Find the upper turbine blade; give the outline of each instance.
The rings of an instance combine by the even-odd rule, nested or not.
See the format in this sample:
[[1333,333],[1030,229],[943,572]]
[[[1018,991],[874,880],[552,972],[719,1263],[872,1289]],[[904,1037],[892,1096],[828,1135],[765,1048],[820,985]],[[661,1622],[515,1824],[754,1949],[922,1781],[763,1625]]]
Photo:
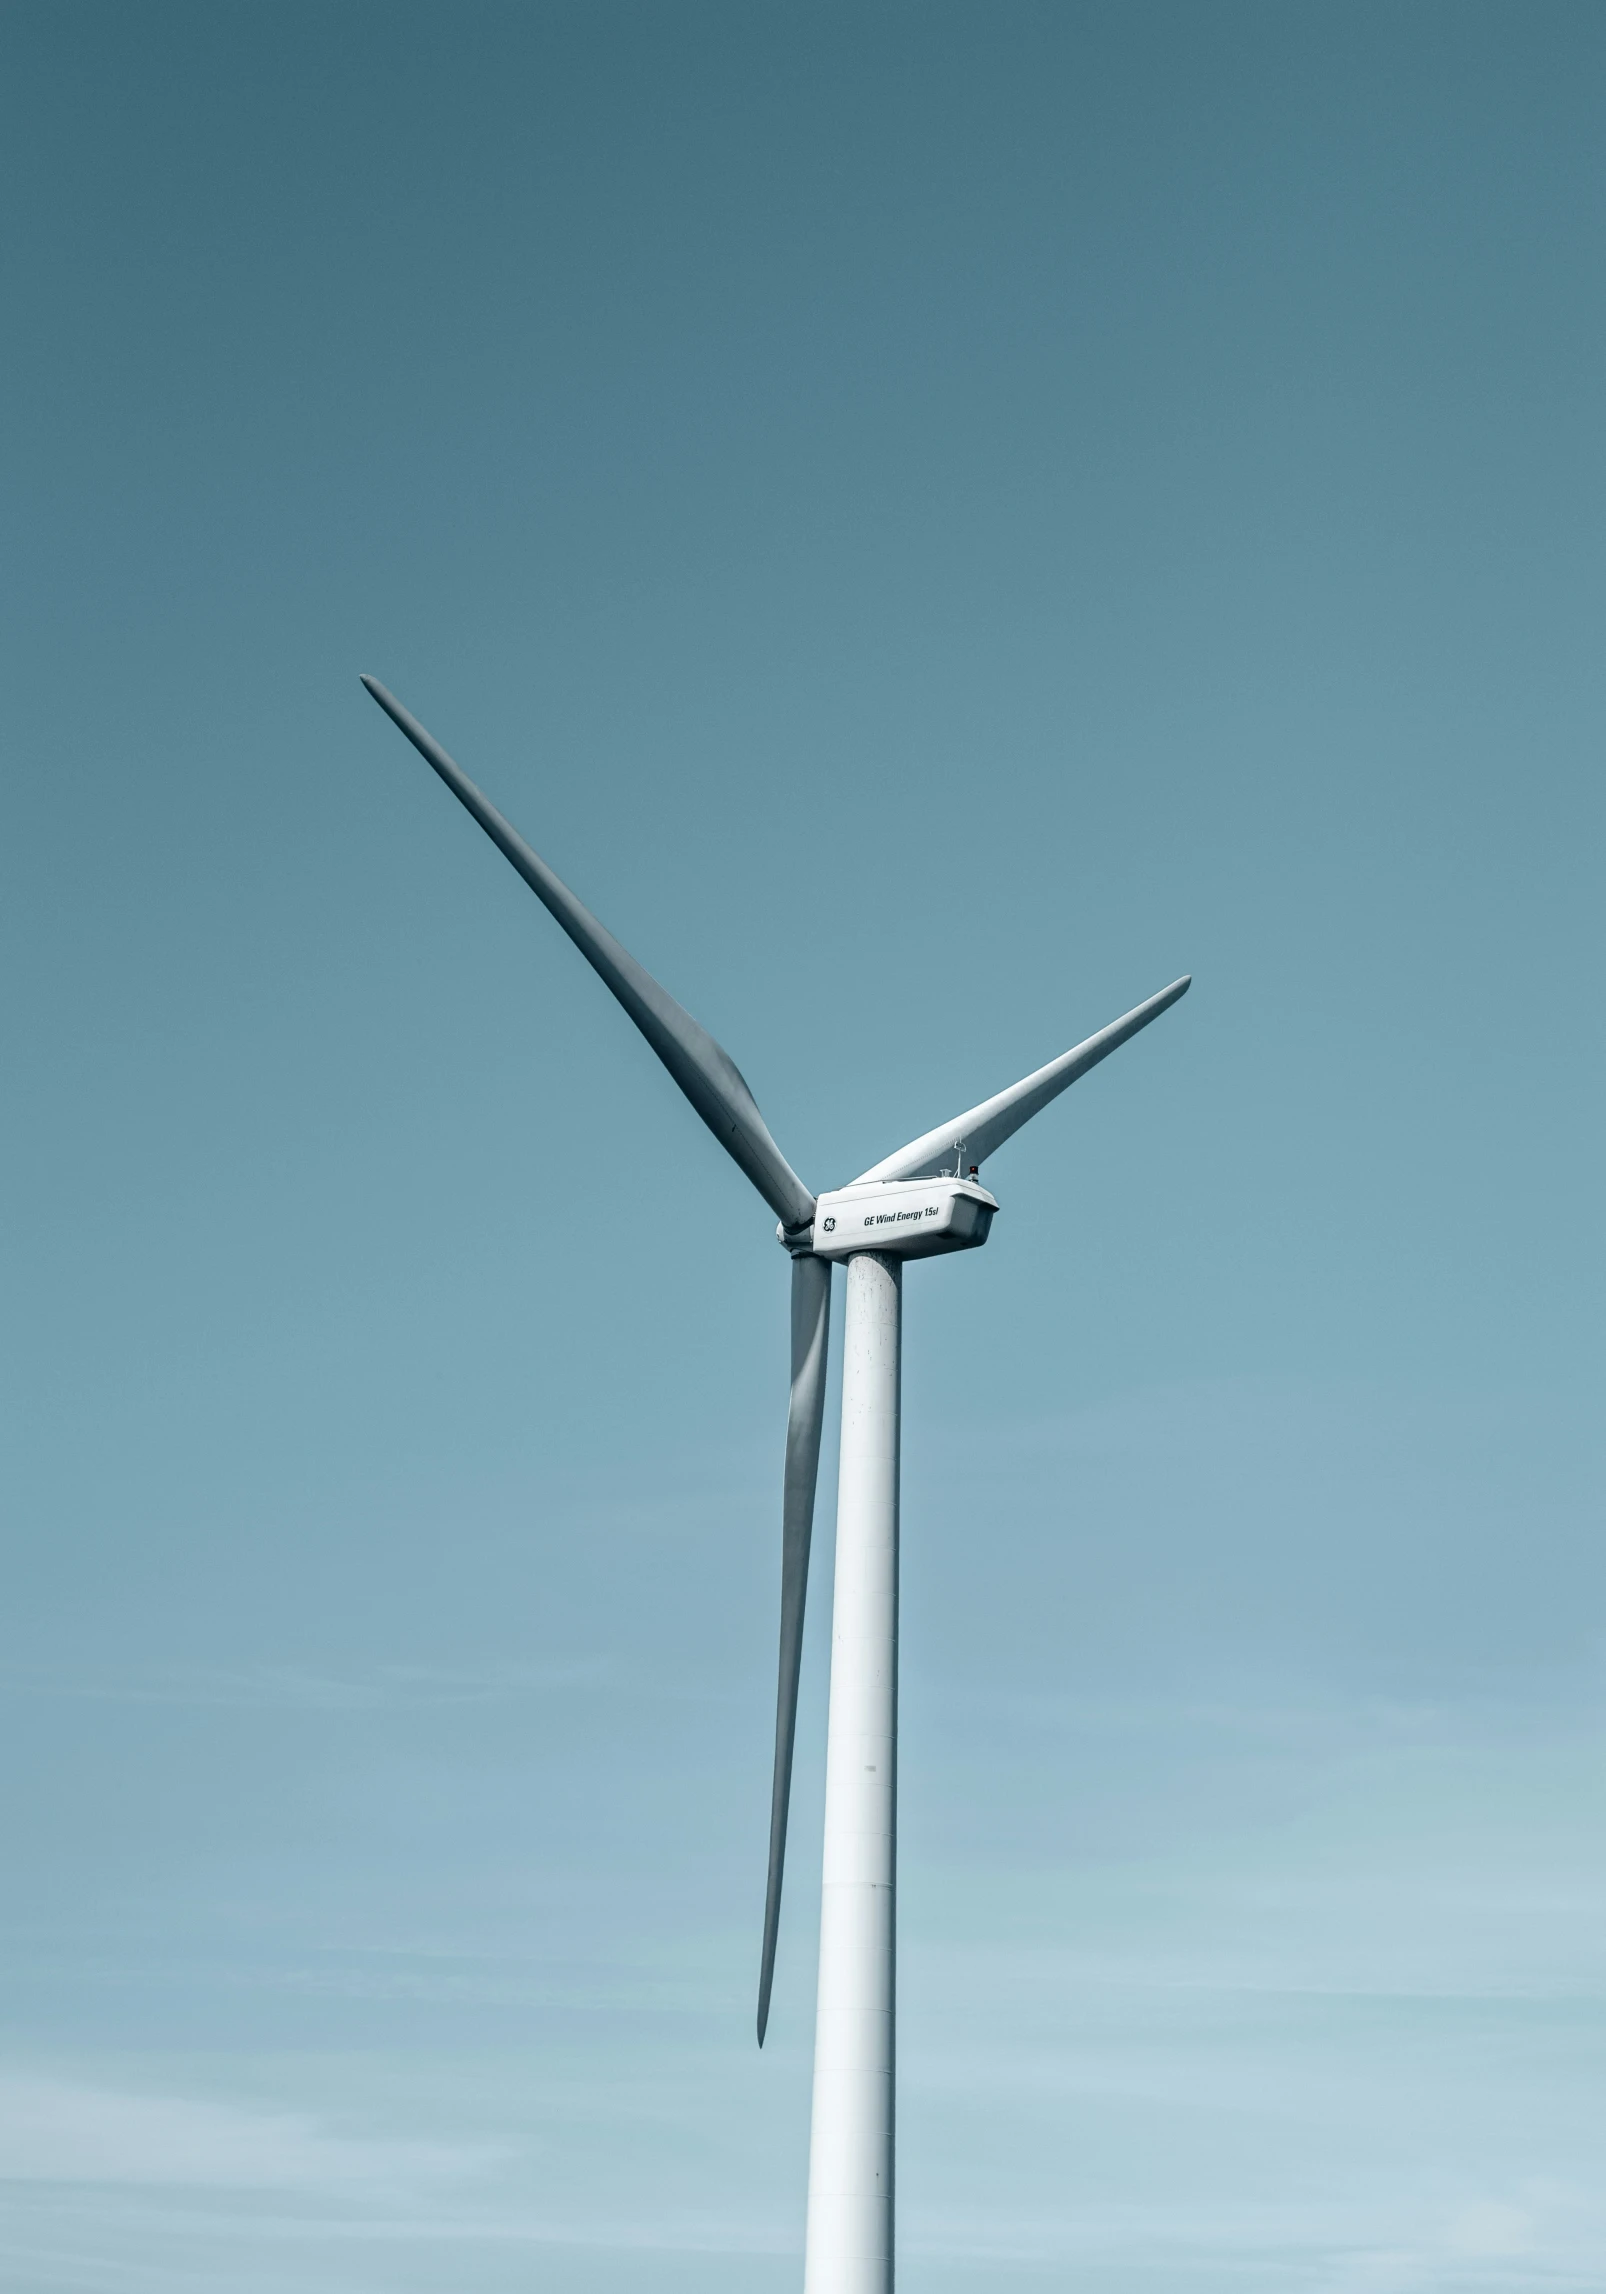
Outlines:
[[761,2047],[766,2033],[773,1980],[785,1852],[811,1535],[824,1408],[832,1262],[806,1254],[793,1257],[791,1309],[792,1379],[787,1435],[783,1508],[782,1586],[778,1685],[768,1873],[756,2034]]
[[804,1227],[813,1219],[815,1199],[777,1147],[742,1075],[724,1050],[593,917],[466,776],[444,749],[377,680],[364,674],[361,682],[506,856],[586,958],[639,1029],[701,1118],[789,1229]]
[[998,1094],[929,1131],[860,1175],[860,1181],[912,1179],[982,1162],[1055,1097],[1176,1002],[1191,986],[1191,975],[1183,977],[1052,1062]]

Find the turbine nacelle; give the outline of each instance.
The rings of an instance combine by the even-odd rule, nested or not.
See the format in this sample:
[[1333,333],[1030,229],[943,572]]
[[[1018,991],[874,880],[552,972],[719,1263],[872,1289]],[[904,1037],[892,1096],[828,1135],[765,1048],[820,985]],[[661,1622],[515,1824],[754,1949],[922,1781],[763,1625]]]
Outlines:
[[911,1260],[975,1248],[986,1242],[998,1203],[977,1181],[945,1176],[917,1181],[862,1181],[819,1195],[812,1231],[812,1251],[821,1258],[839,1259],[864,1250]]

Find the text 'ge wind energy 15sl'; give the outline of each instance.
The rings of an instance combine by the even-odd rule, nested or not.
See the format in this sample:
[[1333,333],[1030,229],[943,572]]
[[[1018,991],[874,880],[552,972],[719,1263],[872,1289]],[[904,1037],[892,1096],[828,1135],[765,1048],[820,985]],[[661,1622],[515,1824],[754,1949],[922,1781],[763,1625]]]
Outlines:
[[893,2271],[895,1860],[901,1297],[902,1263],[982,1246],[998,1204],[979,1182],[980,1165],[1042,1108],[1179,999],[1191,983],[1186,976],[1019,1082],[918,1137],[844,1187],[815,1196],[787,1163],[732,1059],[601,926],[407,710],[374,678],[362,683],[518,871],[603,980],[709,1128],[779,1219],[778,1238],[791,1256],[791,1393],[784,1471],[780,1650],[768,1874],[757,2013],[760,2045],[767,2025],[779,1918],[809,1555],[824,1401],[832,1265],[846,1261],[847,1278],[821,1922],[804,2294],[891,2294]]

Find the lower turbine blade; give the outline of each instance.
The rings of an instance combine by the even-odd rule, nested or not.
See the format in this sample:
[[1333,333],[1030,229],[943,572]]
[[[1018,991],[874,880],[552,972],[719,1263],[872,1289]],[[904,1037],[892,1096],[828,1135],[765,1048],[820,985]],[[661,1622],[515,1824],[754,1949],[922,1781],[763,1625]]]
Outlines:
[[792,1377],[784,1478],[782,1584],[778,1686],[768,1874],[757,2020],[758,2043],[764,2043],[771,1999],[784,1864],[811,1537],[824,1408],[831,1276],[830,1261],[803,1254],[792,1259],[791,1328]]

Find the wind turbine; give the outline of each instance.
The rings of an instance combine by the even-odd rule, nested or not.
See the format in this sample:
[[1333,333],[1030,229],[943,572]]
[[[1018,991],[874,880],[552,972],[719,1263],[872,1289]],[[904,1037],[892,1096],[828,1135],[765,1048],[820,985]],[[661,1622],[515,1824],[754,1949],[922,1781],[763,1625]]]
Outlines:
[[981,1163],[1054,1098],[1176,1002],[1191,984],[1185,976],[1019,1082],[918,1137],[843,1187],[815,1196],[784,1159],[735,1063],[573,896],[425,729],[380,683],[365,674],[361,682],[518,871],[617,999],[692,1105],[778,1217],[777,1237],[791,1256],[791,1389],[784,1470],[780,1647],[768,1871],[757,2012],[759,2045],[767,2029],[778,1932],[809,1556],[823,1416],[832,1264],[845,1260],[847,1273],[821,1920],[804,2294],[892,2294],[893,2266],[897,1646],[902,1270],[904,1263],[985,1244],[998,1202],[978,1181]]

